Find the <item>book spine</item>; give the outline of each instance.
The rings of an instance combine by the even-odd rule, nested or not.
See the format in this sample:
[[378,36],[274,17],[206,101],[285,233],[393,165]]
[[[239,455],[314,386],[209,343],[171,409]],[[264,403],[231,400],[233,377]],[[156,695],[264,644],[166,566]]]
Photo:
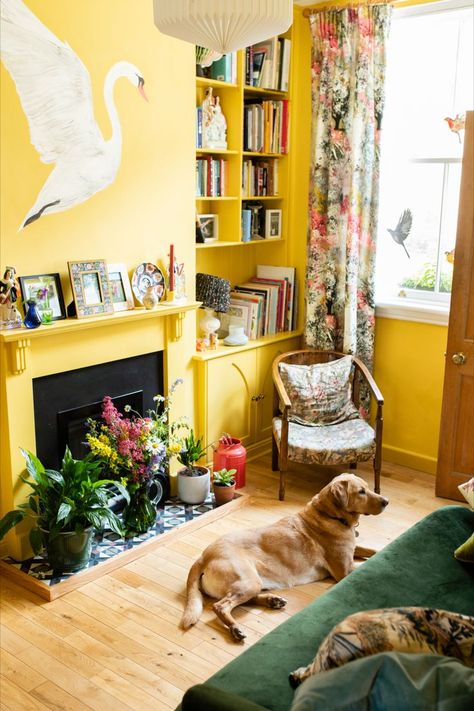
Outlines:
[[242,209],[242,242],[249,242],[251,235],[251,211],[247,209]]
[[202,148],[202,108],[197,106],[196,111],[196,148]]

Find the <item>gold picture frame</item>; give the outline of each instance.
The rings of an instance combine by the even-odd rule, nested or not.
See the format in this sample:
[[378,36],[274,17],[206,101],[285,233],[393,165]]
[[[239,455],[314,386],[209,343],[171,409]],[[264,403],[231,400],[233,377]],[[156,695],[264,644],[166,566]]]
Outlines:
[[114,312],[114,308],[110,286],[106,261],[101,259],[82,261],[68,261],[68,267],[77,318],[96,316]]

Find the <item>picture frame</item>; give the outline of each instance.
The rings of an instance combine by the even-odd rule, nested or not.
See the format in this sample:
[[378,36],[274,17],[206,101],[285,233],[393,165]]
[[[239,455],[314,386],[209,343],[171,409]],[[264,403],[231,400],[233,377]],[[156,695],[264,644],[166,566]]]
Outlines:
[[218,241],[219,235],[219,218],[217,214],[199,214],[197,217],[199,223],[199,227],[204,243],[208,243]]
[[114,312],[130,310],[134,308],[134,303],[128,271],[125,263],[107,263],[107,269]]
[[[32,275],[18,277],[22,295],[23,302],[34,298],[37,303],[37,308],[44,322],[66,319],[66,310],[59,273],[48,273],[44,274]],[[43,298],[39,294],[40,291],[44,293]]]
[[265,239],[281,239],[281,231],[282,209],[266,209],[265,212]]
[[77,318],[90,317],[114,312],[114,308],[110,286],[106,261],[102,259],[84,261],[67,261]]

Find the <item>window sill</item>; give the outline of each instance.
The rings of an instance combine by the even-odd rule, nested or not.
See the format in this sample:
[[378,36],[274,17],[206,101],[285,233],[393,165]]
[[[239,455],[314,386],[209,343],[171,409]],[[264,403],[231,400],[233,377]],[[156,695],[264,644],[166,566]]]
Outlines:
[[438,303],[417,301],[393,297],[395,298],[377,302],[375,312],[376,317],[432,324],[446,326],[448,325],[450,307],[448,303]]

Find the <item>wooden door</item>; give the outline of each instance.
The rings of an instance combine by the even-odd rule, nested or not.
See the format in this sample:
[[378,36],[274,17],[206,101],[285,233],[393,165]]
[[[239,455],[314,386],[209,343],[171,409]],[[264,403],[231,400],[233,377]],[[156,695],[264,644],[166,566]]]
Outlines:
[[436,483],[436,495],[465,501],[456,487],[474,476],[474,202],[474,112],[467,112],[458,220],[446,359]]

